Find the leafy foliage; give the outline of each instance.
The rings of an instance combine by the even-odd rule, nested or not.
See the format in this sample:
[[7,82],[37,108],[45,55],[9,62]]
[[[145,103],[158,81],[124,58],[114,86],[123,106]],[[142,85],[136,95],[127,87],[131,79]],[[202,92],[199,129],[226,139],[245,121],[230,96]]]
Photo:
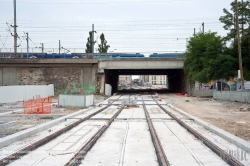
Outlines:
[[[231,4],[231,10],[223,9],[225,15],[220,17],[219,19],[224,25],[224,29],[229,31],[227,35],[224,37],[217,36],[216,33],[209,32],[204,34],[200,33],[190,38],[187,47],[186,55],[186,59],[184,62],[184,70],[187,74],[191,82],[197,81],[202,82],[208,82],[212,79],[227,79],[231,76],[236,76],[239,67],[238,48],[236,34],[236,27],[235,25],[236,21],[235,14],[236,4],[234,0]],[[243,72],[244,77],[246,80],[250,80],[250,0],[242,2],[238,2],[239,23],[241,27],[240,31],[242,38],[242,42],[241,48],[242,52]],[[228,45],[230,41],[231,42],[229,47],[226,47],[226,41]],[[244,23],[244,30],[242,25],[241,23]]]
[[[249,80],[250,80],[250,29],[250,1],[243,1],[243,4],[242,2],[238,2],[239,23],[240,27],[241,26],[240,31],[241,37],[242,35],[241,44],[242,59],[243,71],[244,79]],[[231,43],[230,47],[229,47],[225,49],[225,53],[228,54],[237,59],[235,62],[236,70],[238,70],[238,48],[236,34],[235,21],[235,17],[234,12],[235,14],[235,8],[236,4],[234,0],[231,4],[231,11],[230,11],[226,9],[222,9],[225,14],[224,16],[221,16],[219,20],[223,23],[224,23],[224,26],[223,26],[225,30],[229,30],[229,32],[226,37],[223,38],[228,41],[232,39],[234,39]],[[244,23],[244,28],[242,27],[242,23]]]
[[[228,10],[224,8],[223,11],[225,15],[220,17],[219,19],[223,24],[224,22],[224,26],[223,26],[225,30],[229,30],[229,32],[225,38],[223,38],[227,41],[230,41],[231,39],[235,39],[236,35],[236,20],[234,12],[235,14],[236,4],[234,0],[231,4],[231,11]],[[250,18],[250,1],[245,1],[242,3],[243,2],[238,2],[238,7],[239,23],[241,27],[240,29],[240,33],[244,35],[245,34],[249,32]],[[247,28],[243,30],[242,23],[244,23],[244,26],[247,27]]]
[[187,48],[186,55],[186,59],[184,63],[184,71],[188,73],[188,76],[191,82],[197,81],[202,82],[208,82],[212,79],[229,78],[229,76],[233,76],[236,75],[234,68],[235,68],[235,60],[232,56],[223,54],[224,44],[221,37],[216,35],[216,33],[209,32],[204,34],[203,33],[199,33],[193,37],[191,37],[188,43]]
[[250,57],[250,35],[246,35],[242,37],[242,46],[241,44],[242,47],[242,51],[243,57]]
[[107,53],[110,46],[108,45],[107,44],[107,40],[106,42],[105,37],[103,33],[100,35],[101,43],[102,44],[97,45],[100,47],[98,49],[99,53]]
[[[89,38],[88,36],[86,46],[85,52],[88,53],[92,53],[92,43],[93,45],[92,40],[92,33],[90,30],[89,34]],[[95,40],[94,44],[96,42]]]
[[234,58],[230,55],[220,54],[214,59],[210,59],[209,62],[210,68],[209,72],[210,72],[212,76],[213,74],[213,78],[217,79],[222,78],[228,79],[230,77],[228,76],[233,76],[237,75],[237,59]]

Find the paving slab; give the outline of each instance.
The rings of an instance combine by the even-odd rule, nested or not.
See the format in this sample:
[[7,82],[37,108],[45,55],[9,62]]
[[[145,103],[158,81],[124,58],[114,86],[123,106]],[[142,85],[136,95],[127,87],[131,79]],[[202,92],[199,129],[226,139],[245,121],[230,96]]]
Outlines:
[[135,108],[123,109],[121,113],[120,113],[116,119],[145,119],[145,114],[141,105],[139,108]]
[[[229,165],[223,161],[223,160],[207,147],[198,140],[184,128],[181,126],[176,122],[153,122],[153,124],[159,137],[161,143],[168,160],[172,166],[187,165],[193,165],[191,166],[200,165],[212,165],[210,166],[217,165],[224,166]],[[185,160],[180,159],[184,156]]]
[[240,148],[244,150],[248,153],[250,153],[250,142],[249,142],[231,134],[215,126],[196,117],[191,115],[176,107],[170,104],[169,103],[169,107],[170,107],[182,114],[188,117],[193,119],[196,123],[202,126],[206,129],[216,134],[230,142],[234,144]]
[[[82,146],[84,144],[96,133],[99,128],[98,126],[101,126],[107,123],[103,121],[96,121],[98,122],[90,121],[86,121],[77,126],[68,132],[63,134],[44,145],[30,152],[26,155],[10,164],[11,165],[19,165],[24,163],[27,165],[65,165],[67,161],[71,160],[70,159]],[[81,138],[74,142],[69,142],[70,140],[69,139],[76,134],[79,130],[90,130],[84,135],[80,136]],[[97,127],[93,127],[90,129],[86,129],[85,127],[90,125],[95,126]],[[66,142],[64,141],[67,140]]]
[[[150,165],[154,166],[158,165],[157,159],[151,139],[149,131],[148,132],[147,122],[113,122],[111,125],[90,151],[85,157],[81,165],[101,165],[105,166],[114,165],[116,166],[122,163],[125,165]],[[96,156],[101,156],[97,158]]]

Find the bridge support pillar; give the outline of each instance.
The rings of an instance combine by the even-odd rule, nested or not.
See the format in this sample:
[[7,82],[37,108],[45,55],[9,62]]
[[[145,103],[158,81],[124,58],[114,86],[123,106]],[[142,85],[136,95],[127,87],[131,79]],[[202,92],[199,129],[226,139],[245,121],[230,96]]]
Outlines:
[[96,76],[96,94],[102,94],[103,96],[104,92],[104,87],[105,81],[105,77],[104,73],[97,73]]

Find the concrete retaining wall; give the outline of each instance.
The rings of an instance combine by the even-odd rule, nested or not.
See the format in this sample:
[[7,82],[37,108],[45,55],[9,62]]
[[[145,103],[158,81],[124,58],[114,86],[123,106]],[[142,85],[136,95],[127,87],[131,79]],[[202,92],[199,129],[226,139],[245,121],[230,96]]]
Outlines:
[[213,98],[215,99],[228,100],[233,101],[246,102],[250,103],[250,92],[233,91],[214,91],[213,94]]
[[[92,60],[88,63],[89,60],[85,59],[84,62],[80,59],[71,59],[66,60],[58,58],[59,59],[35,59],[37,60],[31,59],[0,59],[0,86],[5,86],[28,85],[41,85],[54,84],[55,92],[56,95],[61,94],[65,94],[64,91],[66,90],[70,91],[70,94],[80,94],[74,91],[82,88],[79,85],[83,86],[87,84],[96,82],[96,75],[98,67],[97,60]],[[90,94],[88,89],[84,88],[83,90]],[[71,63],[83,63],[82,65],[78,64],[78,65]],[[10,67],[6,67],[4,66],[8,66],[8,62]],[[17,63],[16,65],[11,63]]]
[[0,86],[0,103],[7,103],[32,99],[36,97],[36,95],[40,95],[41,97],[54,96],[54,85],[52,84],[48,85],[31,85],[13,86]]
[[212,97],[213,95],[213,91],[215,90],[194,90],[193,96],[194,94],[194,96],[205,97]]
[[18,85],[19,83],[19,69],[18,69],[14,67],[0,67],[0,86],[11,85]]
[[58,105],[61,106],[66,106],[83,107],[87,107],[93,105],[94,103],[93,104],[94,95],[73,95],[63,94],[59,94]]

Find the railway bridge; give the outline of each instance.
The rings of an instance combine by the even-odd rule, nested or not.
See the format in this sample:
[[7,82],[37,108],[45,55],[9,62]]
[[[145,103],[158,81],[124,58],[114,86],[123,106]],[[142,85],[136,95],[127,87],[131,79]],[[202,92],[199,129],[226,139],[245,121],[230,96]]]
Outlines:
[[90,84],[94,85],[97,93],[104,94],[104,84],[111,84],[113,93],[117,91],[118,87],[118,81],[119,75],[168,75],[169,86],[169,90],[173,92],[181,92],[184,86],[184,77],[183,68],[184,58],[123,58],[101,59],[94,59],[80,58],[78,59],[0,59],[0,86],[19,85],[35,85],[54,84],[56,94],[61,93],[65,87],[70,87],[74,84]]

